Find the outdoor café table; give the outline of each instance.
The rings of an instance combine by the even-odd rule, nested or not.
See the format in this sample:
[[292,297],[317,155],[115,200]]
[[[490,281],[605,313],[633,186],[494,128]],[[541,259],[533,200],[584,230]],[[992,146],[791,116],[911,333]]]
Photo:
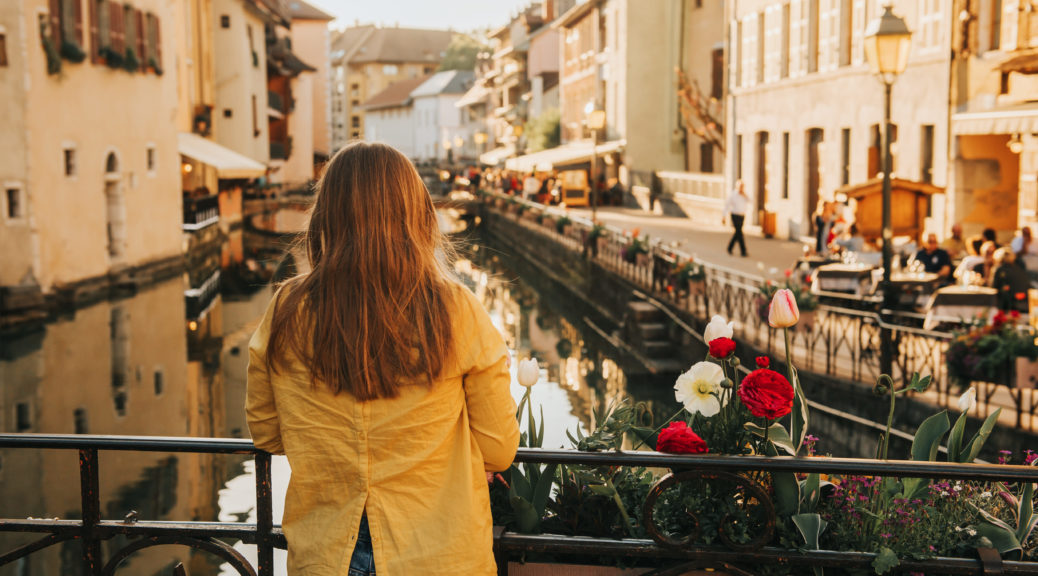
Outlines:
[[987,320],[997,309],[997,291],[993,288],[974,286],[949,286],[938,289],[930,299],[924,325],[924,329],[930,330],[945,322],[959,323],[981,317]]
[[860,264],[829,264],[817,267],[812,284],[812,292],[839,292],[850,293],[861,296],[870,292],[873,286],[872,277],[873,267]]
[[935,273],[921,272],[905,272],[891,275],[891,284],[901,296],[904,301],[910,301],[914,303],[921,297],[929,296],[937,290],[939,283],[939,275]]
[[840,260],[835,258],[824,256],[804,256],[797,259],[795,266],[797,268],[806,268],[809,270],[814,270],[821,266],[840,262]]

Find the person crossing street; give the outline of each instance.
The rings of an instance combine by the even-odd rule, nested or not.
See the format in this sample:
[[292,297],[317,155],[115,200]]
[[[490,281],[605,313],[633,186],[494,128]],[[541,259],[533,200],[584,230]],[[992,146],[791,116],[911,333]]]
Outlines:
[[749,206],[749,199],[745,192],[743,180],[737,180],[727,199],[724,210],[724,215],[722,218],[722,224],[725,224],[727,217],[730,216],[734,232],[730,241],[727,247],[728,254],[732,254],[733,247],[738,243],[742,257],[747,257],[747,252],[742,229],[744,224],[745,216]]

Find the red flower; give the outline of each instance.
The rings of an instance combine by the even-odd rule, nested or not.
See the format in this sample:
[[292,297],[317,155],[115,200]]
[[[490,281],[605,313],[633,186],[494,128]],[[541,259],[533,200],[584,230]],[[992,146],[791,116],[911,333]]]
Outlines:
[[770,359],[765,356],[760,356],[755,359],[756,364],[759,368],[764,369],[769,368],[770,364]]
[[673,422],[659,433],[656,445],[656,451],[680,454],[684,453],[688,454],[705,453],[709,451],[705,442],[682,421]]
[[763,417],[770,420],[779,418],[790,413],[793,405],[794,390],[786,378],[777,372],[766,368],[762,368],[752,372],[744,378],[738,390],[738,394],[743,403],[755,417]]
[[709,342],[709,355],[717,359],[722,359],[726,358],[732,354],[736,348],[736,344],[732,339],[724,337],[717,338]]

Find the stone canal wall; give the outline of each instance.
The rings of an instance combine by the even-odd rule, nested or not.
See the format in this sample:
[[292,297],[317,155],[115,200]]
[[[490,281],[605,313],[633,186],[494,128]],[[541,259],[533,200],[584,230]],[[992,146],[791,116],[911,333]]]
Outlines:
[[[706,356],[707,349],[700,336],[710,313],[695,315],[685,307],[644,294],[639,286],[583,254],[579,243],[554,234],[540,234],[523,225],[516,215],[490,208],[483,208],[480,229],[487,246],[529,283],[542,292],[560,301],[560,309],[566,311],[572,321],[580,322],[582,316],[612,336],[604,342],[617,346],[616,354],[624,360],[624,369],[634,384],[645,379],[650,386],[669,388],[678,371],[656,370],[657,366],[680,366],[685,369]],[[889,404],[887,399],[873,394],[871,385],[817,373],[798,365],[801,383],[812,406],[810,433],[820,437],[819,451],[837,456],[871,457],[875,452],[878,439],[884,428]],[[667,334],[674,347],[669,364],[642,357],[624,338],[625,316],[632,302],[643,302],[647,299],[667,311]],[[897,403],[890,457],[908,457],[912,432],[928,417],[941,410],[937,405],[912,398],[900,397]],[[982,458],[995,462],[1000,448],[1017,452],[1038,447],[1038,436],[1029,432],[1002,425],[995,427]],[[753,343],[740,339],[738,353],[744,366],[752,366],[754,357],[768,353]],[[776,369],[782,370],[781,345],[770,344],[771,356]],[[972,417],[967,429],[971,433],[980,427],[981,420]]]

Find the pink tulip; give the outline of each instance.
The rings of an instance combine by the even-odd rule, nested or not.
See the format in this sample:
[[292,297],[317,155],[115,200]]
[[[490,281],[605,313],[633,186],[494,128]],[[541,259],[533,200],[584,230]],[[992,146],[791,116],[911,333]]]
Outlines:
[[769,308],[769,315],[768,322],[771,327],[780,328],[787,328],[793,326],[798,322],[800,313],[794,296],[791,290],[787,289],[780,289],[775,294]]

